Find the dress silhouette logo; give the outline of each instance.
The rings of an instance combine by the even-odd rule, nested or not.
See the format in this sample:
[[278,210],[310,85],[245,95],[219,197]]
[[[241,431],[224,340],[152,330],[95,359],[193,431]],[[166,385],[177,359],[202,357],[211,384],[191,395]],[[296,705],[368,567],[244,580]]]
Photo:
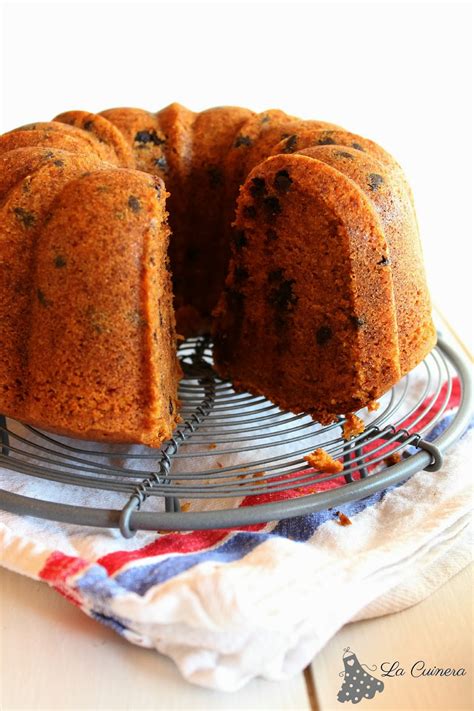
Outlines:
[[384,683],[370,674],[369,671],[373,671],[377,668],[375,664],[372,670],[366,665],[360,663],[355,653],[348,647],[344,649],[343,659],[344,669],[338,676],[345,677],[337,697],[338,701],[342,703],[347,702],[358,703],[363,699],[372,699],[377,692],[382,692],[384,688]]

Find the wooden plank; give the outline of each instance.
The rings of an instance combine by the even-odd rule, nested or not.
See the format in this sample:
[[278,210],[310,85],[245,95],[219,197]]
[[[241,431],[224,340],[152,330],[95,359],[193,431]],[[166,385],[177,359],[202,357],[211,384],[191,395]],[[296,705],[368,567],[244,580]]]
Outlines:
[[2,630],[0,646],[1,677],[0,708],[4,711],[17,709],[40,710],[92,709],[96,711],[116,709],[191,710],[234,709],[264,709],[296,711],[309,711],[310,707],[303,674],[287,682],[277,683],[256,680],[234,694],[206,690],[185,682],[172,662],[155,651],[137,647],[123,640],[112,631],[89,618],[45,585],[0,568],[0,589],[3,595],[0,610]]
[[[344,648],[349,647],[357,656],[359,662],[370,666],[377,665],[373,675],[384,682],[385,687],[382,693],[376,693],[373,699],[360,701],[361,707],[375,711],[382,709],[419,711],[449,711],[474,708],[473,689],[473,609],[472,605],[473,567],[469,566],[421,603],[399,613],[346,625],[316,657],[312,664],[319,704],[322,711],[335,710],[346,708],[336,698],[343,680],[338,675],[343,669],[342,657]],[[419,660],[423,660],[427,667],[466,669],[466,676],[411,676],[410,669]],[[382,677],[380,673],[381,663],[398,661],[405,672],[405,676]]]

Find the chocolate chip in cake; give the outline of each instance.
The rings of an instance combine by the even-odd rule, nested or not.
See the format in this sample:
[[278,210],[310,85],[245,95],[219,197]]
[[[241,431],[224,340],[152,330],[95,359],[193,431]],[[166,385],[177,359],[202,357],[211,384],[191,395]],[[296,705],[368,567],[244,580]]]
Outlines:
[[285,311],[289,310],[291,306],[297,303],[298,297],[294,294],[293,289],[294,280],[284,280],[269,294],[269,303],[281,311]]
[[174,409],[173,402],[171,398],[169,398],[169,414],[172,415],[173,415]]
[[377,262],[378,265],[383,266],[387,266],[391,264],[391,262],[390,258],[384,255],[383,255],[380,261]]
[[243,208],[243,213],[244,217],[250,218],[253,219],[256,217],[256,209],[253,205],[248,205]]
[[92,131],[94,127],[94,121],[92,120],[87,120],[83,125],[83,129],[87,131]]
[[355,142],[354,142],[351,144],[353,148],[360,151],[365,152],[365,150],[359,143]]
[[65,258],[61,255],[57,255],[54,260],[54,266],[57,268],[61,268],[65,267],[67,263]]
[[58,160],[53,161],[53,165],[57,166],[55,167],[60,167],[64,166],[64,161],[60,159],[56,159]]
[[224,181],[224,177],[222,171],[218,167],[210,166],[207,171],[209,180],[209,184],[211,188],[215,188],[221,185],[223,185]]
[[293,182],[287,170],[282,170],[277,172],[274,180],[274,186],[277,191],[281,193],[286,193],[290,188]]
[[268,281],[271,286],[267,299],[269,304],[277,310],[278,321],[280,322],[293,305],[297,304],[298,298],[294,293],[293,288],[295,281],[294,279],[285,279],[284,274],[282,269],[278,269],[268,273]]
[[248,136],[243,135],[239,135],[235,140],[234,145],[237,148],[243,146],[250,146],[252,143],[252,139]]
[[270,122],[270,120],[271,120],[269,115],[264,115],[261,119],[260,123],[263,124]]
[[333,145],[337,142],[334,139],[327,135],[325,135],[318,140],[318,145]]
[[318,345],[322,346],[326,344],[332,337],[333,333],[329,326],[323,326],[316,330],[316,341]]
[[297,146],[298,139],[296,134],[294,134],[289,136],[285,142],[285,145],[282,150],[283,153],[292,153],[296,150]]
[[268,277],[269,284],[270,283],[274,283],[283,280],[283,270],[280,268],[269,272]]
[[41,289],[37,289],[37,297],[39,302],[42,306],[46,308],[49,307],[49,303],[44,293]]
[[159,156],[161,157],[155,159],[154,162],[155,166],[161,170],[166,172],[168,169],[168,165],[167,160],[165,156]]
[[270,228],[266,231],[266,241],[269,242],[273,242],[277,240],[278,239],[278,235],[276,231],[274,229]]
[[380,186],[384,183],[384,179],[381,175],[374,173],[372,173],[368,175],[368,185],[371,191],[377,191]]
[[141,208],[141,204],[139,199],[135,196],[131,195],[128,200],[128,205],[131,210],[136,213],[140,212]]
[[364,318],[359,316],[351,315],[349,318],[351,323],[356,329],[360,328],[365,325],[365,320]]
[[17,207],[12,210],[21,223],[27,228],[31,227],[36,223],[36,218],[34,214],[25,210],[25,208]]
[[335,151],[333,152],[334,156],[350,160],[354,160],[354,156],[350,153],[346,151]]
[[135,142],[142,144],[146,144],[151,143],[157,146],[164,144],[165,140],[157,135],[156,131],[152,129],[153,130],[148,130],[138,131],[135,136]]
[[279,199],[275,196],[268,196],[264,198],[263,203],[265,211],[267,218],[271,220],[277,217],[281,212],[281,205]]
[[236,230],[233,234],[234,245],[237,251],[241,251],[248,243],[247,236],[243,230]]
[[249,189],[250,194],[255,198],[259,197],[263,197],[267,191],[265,181],[263,178],[257,177],[253,178],[251,182],[252,184]]

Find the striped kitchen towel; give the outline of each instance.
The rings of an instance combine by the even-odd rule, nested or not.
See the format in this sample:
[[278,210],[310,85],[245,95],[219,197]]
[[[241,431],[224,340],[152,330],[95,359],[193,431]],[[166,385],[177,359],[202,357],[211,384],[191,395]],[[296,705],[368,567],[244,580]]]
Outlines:
[[[235,529],[175,533],[141,532],[127,541],[115,530],[100,530],[0,512],[0,550],[4,567],[45,582],[94,619],[107,625],[133,643],[158,650],[172,658],[188,681],[220,690],[236,690],[256,676],[275,680],[284,679],[300,671],[336,631],[348,621],[394,612],[421,600],[470,562],[469,528],[471,505],[472,429],[446,455],[442,469],[436,472],[421,471],[404,483],[339,508],[352,524],[343,526],[335,511],[323,511],[301,517]],[[57,484],[1,470],[5,488],[27,496],[58,500]],[[69,503],[114,507],[113,495],[77,488],[77,492],[60,492]],[[459,382],[455,381],[447,411],[427,439],[434,439],[449,423],[460,398]],[[258,499],[263,503],[274,500],[275,495],[263,493]],[[250,503],[245,497],[232,503],[242,507]],[[318,487],[342,485],[341,478]],[[287,491],[285,497],[298,496],[298,492]],[[191,510],[199,510],[199,502],[194,502]]]

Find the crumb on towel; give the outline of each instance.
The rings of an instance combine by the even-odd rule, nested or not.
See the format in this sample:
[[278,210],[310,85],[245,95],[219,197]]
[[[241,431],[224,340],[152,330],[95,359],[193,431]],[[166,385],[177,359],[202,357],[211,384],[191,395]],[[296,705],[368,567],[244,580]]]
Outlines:
[[338,518],[337,523],[342,526],[347,526],[352,525],[352,521],[343,513],[339,511],[336,512]]

